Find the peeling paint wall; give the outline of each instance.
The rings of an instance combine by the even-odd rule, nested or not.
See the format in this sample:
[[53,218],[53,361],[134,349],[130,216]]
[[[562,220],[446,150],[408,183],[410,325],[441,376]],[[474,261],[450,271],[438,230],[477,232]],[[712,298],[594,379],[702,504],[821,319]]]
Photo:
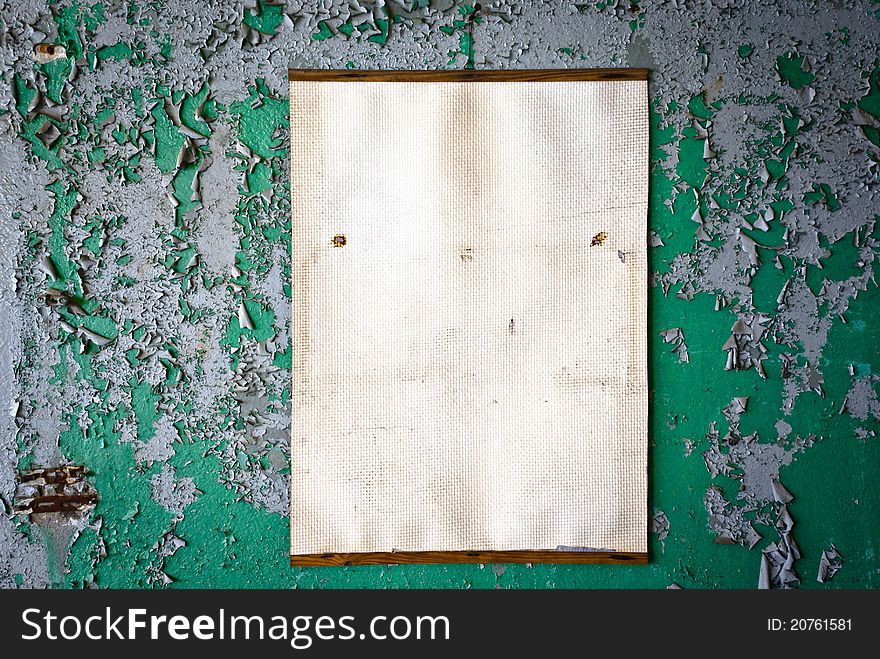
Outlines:
[[[869,0],[846,2],[505,2],[399,1],[88,2],[15,0],[2,7],[0,106],[0,382],[0,586],[7,587],[594,587],[873,587],[880,586],[878,468],[880,298],[874,272],[880,245],[878,182],[880,151],[880,5]],[[652,565],[646,566],[385,566],[331,569],[290,569],[288,563],[290,300],[287,68],[525,68],[645,66],[652,69],[651,318],[652,423],[651,442]],[[32,516],[20,509],[23,473],[63,465],[82,465],[95,507]]]

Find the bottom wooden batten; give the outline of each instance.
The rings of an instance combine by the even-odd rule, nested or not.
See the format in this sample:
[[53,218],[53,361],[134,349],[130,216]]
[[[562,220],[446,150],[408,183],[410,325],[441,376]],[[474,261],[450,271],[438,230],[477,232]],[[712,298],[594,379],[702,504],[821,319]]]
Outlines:
[[291,567],[399,564],[490,563],[536,563],[559,564],[616,564],[643,565],[648,563],[648,553],[629,552],[531,550],[516,550],[512,551],[444,551],[329,553],[290,555]]

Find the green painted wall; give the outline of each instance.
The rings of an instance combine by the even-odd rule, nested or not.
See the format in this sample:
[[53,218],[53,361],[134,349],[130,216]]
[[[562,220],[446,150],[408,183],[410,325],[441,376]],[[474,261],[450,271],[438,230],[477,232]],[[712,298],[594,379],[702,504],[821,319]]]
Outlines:
[[[878,379],[877,191],[880,116],[879,5],[861,1],[846,9],[801,7],[801,3],[724,3],[687,11],[650,2],[525,3],[479,8],[447,2],[364,3],[363,13],[336,2],[320,12],[262,0],[248,3],[107,2],[25,2],[6,5],[0,174],[8,320],[1,327],[10,407],[18,412],[3,424],[0,584],[9,587],[435,587],[439,588],[756,587],[762,558],[793,538],[802,556],[794,564],[802,588],[875,587],[880,583],[877,539],[880,507],[875,475],[880,462]],[[288,567],[287,477],[290,347],[290,241],[286,67],[405,68],[627,66],[652,68],[650,503],[655,519],[649,566],[398,566],[296,569]],[[14,513],[20,471],[69,462],[86,466],[99,504],[85,514],[36,518]],[[825,585],[815,580],[823,550],[838,549],[843,568]],[[64,47],[63,57],[41,64],[34,59],[40,43]],[[787,505],[774,499],[769,484],[777,478],[794,498]],[[748,397],[745,412],[728,407],[736,397]],[[795,521],[791,533],[782,528],[786,513]],[[761,536],[750,550],[749,528]]]

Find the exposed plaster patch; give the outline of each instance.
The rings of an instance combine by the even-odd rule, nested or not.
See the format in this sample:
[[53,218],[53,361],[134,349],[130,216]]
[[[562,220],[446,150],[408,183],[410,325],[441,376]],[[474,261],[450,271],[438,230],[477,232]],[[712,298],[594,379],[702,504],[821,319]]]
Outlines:
[[228,247],[236,241],[235,223],[236,197],[230,193],[238,184],[241,173],[235,170],[235,161],[224,154],[233,147],[233,139],[230,125],[218,123],[214,127],[214,132],[208,142],[208,148],[214,156],[210,165],[201,176],[202,200],[204,207],[203,219],[196,233],[198,249],[206,270],[212,274],[227,275],[235,264],[235,252]]
[[187,477],[181,478],[176,477],[176,470],[170,465],[166,463],[162,467],[160,472],[151,476],[150,481],[153,500],[175,514],[175,519],[183,519],[185,508],[195,501],[198,491],[192,478]]
[[880,421],[880,402],[877,394],[876,383],[880,381],[880,376],[870,375],[862,377],[853,378],[851,386],[845,397],[841,410],[853,417],[862,421],[866,421],[870,419],[875,422]]
[[665,553],[665,541],[668,536],[670,527],[669,519],[664,511],[655,508],[651,521],[651,532],[658,534],[658,540],[661,544],[662,549]]

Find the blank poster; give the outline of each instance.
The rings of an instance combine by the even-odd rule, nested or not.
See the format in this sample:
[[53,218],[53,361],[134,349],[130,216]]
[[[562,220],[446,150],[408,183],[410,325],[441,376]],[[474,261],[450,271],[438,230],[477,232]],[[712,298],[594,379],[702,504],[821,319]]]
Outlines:
[[379,552],[549,550],[572,547],[621,552],[647,552],[646,244],[648,191],[648,87],[645,79],[482,80],[360,79],[298,79],[291,73],[292,320],[291,554]]

